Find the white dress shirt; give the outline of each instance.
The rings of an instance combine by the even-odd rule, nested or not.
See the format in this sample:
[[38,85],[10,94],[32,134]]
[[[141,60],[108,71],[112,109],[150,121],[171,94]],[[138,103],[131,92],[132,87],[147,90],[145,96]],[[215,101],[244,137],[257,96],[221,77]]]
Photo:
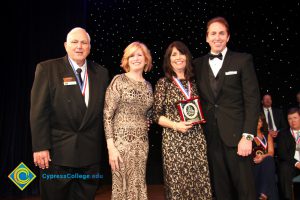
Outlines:
[[273,126],[273,130],[276,131],[277,131],[277,128],[275,123],[274,120],[272,109],[272,107],[266,108],[267,107],[263,107],[264,112],[266,119],[266,120],[269,125],[268,114],[268,108],[269,110]]
[[300,135],[300,130],[294,130],[290,129],[290,130],[292,134],[294,139],[295,139],[296,147],[294,157],[298,162],[297,163],[300,161],[300,142],[297,143],[297,140]]
[[[223,64],[224,59],[227,51],[227,47],[221,52],[222,54],[222,60],[221,60],[217,58],[215,58],[211,60],[209,58],[209,64],[215,77],[216,77]],[[213,53],[211,52],[211,54],[215,54]]]

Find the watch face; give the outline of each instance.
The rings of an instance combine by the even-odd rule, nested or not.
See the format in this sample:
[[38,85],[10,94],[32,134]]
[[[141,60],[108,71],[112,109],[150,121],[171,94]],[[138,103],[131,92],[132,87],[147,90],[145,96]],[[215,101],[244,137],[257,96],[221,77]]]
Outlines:
[[252,141],[253,139],[249,134],[248,136],[247,134],[246,139]]

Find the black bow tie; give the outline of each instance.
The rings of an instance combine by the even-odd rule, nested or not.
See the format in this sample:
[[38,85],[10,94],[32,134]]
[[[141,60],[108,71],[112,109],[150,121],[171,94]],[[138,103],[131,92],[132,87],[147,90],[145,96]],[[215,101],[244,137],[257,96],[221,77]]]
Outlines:
[[215,58],[217,58],[221,60],[222,60],[222,53],[217,54],[217,55],[209,53],[209,59],[211,60]]

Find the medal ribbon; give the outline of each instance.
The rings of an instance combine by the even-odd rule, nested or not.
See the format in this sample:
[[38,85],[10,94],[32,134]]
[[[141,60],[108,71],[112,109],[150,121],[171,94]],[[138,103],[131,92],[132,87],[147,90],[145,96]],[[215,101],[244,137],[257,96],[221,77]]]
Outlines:
[[265,137],[266,136],[263,136],[263,140],[262,140],[258,137],[256,137],[260,143],[264,148],[265,150],[267,147],[267,141]]
[[296,144],[300,144],[300,134],[295,133],[294,130],[290,129],[294,138],[296,142]]
[[84,97],[86,89],[86,88],[88,77],[87,68],[85,71],[87,72],[85,72],[83,84],[81,86],[78,76],[77,77],[75,69],[70,59],[68,57],[69,61],[69,62],[75,74],[75,76],[80,87],[81,92]]
[[175,84],[180,90],[182,93],[186,98],[186,99],[190,99],[191,97],[191,84],[189,80],[188,83],[188,90],[185,89],[179,79],[173,76],[174,77],[172,77]]

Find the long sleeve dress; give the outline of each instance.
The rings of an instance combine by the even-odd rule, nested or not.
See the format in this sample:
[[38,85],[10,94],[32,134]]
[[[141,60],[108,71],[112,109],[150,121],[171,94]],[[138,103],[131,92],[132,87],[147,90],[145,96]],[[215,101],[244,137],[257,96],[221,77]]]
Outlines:
[[[212,199],[208,164],[206,150],[207,152],[206,142],[201,125],[197,124],[192,127],[187,133],[182,133],[169,128],[163,128],[162,145],[165,194],[167,200],[176,199],[184,200],[191,199],[195,200]],[[185,100],[185,96],[181,92],[174,83],[165,78],[160,78],[156,85],[154,94],[153,117],[154,121],[158,123],[159,117],[164,116],[173,121],[180,122],[180,116],[176,106],[176,103],[181,100]],[[198,96],[195,82],[193,80],[191,89],[192,97]],[[188,82],[183,80],[181,80],[182,85],[187,89]]]
[[120,153],[123,163],[120,163],[120,169],[112,172],[112,199],[117,200],[147,200],[146,173],[146,165],[148,154],[148,135],[147,114],[153,103],[153,96],[152,87],[150,83],[146,81],[142,82],[136,81],[123,74],[114,77],[109,86],[106,92],[104,110],[104,123],[106,138],[107,139],[113,138],[114,144]]

